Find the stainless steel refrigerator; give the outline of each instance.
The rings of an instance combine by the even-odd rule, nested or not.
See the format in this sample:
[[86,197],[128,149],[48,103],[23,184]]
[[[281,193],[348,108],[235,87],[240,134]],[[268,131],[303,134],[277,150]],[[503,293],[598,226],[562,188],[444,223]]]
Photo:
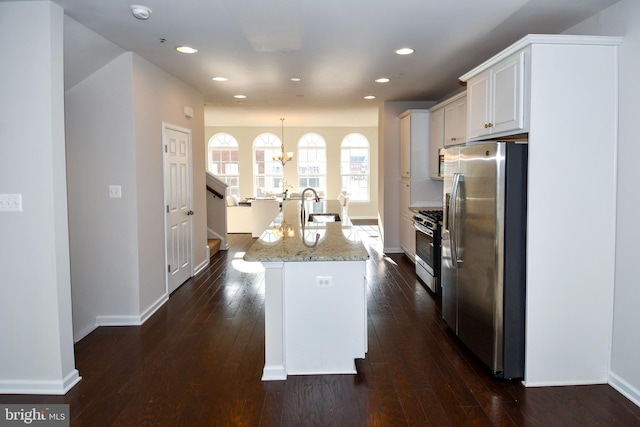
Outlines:
[[521,379],[524,375],[524,350],[526,259],[526,200],[528,145],[522,142],[495,142],[444,149],[444,171],[443,192],[444,220],[442,235],[442,314],[445,321],[467,347],[499,377]]

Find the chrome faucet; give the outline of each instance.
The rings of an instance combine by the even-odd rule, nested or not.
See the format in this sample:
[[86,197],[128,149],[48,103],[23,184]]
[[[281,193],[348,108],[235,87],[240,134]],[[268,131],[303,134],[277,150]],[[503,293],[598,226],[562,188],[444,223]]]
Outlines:
[[321,200],[320,199],[315,189],[308,187],[303,190],[301,194],[301,223],[304,225],[306,221],[305,199],[305,194],[308,190],[312,191],[315,197],[315,202],[319,202]]

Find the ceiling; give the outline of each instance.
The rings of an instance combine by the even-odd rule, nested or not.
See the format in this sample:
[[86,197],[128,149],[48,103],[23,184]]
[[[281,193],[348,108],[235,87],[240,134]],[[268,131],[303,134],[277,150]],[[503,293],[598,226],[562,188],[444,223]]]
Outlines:
[[[211,126],[280,126],[279,117],[285,117],[287,126],[377,126],[379,104],[386,101],[437,101],[461,88],[458,77],[525,35],[531,33],[560,33],[619,0],[219,0],[55,0],[72,20],[66,20],[65,36],[65,86],[70,88],[124,51],[134,52],[202,92],[205,99],[205,124]],[[133,18],[130,7],[133,3],[147,6],[153,11],[148,21]],[[190,56],[174,50],[178,45],[189,45],[199,50]],[[401,47],[413,47],[416,53],[408,56],[395,55],[394,51]],[[226,76],[227,82],[214,82],[212,76]],[[379,77],[389,77],[389,83],[375,83]],[[364,100],[364,95],[376,95],[376,100]],[[247,95],[245,100],[234,99],[237,94]],[[292,82],[291,77],[299,77],[302,81]]]

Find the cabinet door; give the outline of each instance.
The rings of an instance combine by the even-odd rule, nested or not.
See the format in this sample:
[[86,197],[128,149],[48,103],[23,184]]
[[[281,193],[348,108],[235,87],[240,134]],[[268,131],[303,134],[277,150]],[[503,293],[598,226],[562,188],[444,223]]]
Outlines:
[[444,147],[466,143],[466,98],[462,98],[444,107]]
[[413,221],[411,217],[401,216],[401,246],[407,256],[413,261],[415,261],[415,230],[413,225]]
[[490,96],[491,70],[488,70],[470,79],[467,83],[467,133],[466,138],[471,139],[490,134],[490,128],[488,125],[490,122]]
[[430,143],[429,158],[429,167],[430,177],[434,179],[443,179],[439,175],[439,151],[444,145],[444,128],[445,124],[444,119],[445,118],[444,109],[432,110],[430,126],[430,138],[429,145]]
[[411,159],[411,116],[408,115],[401,118],[400,127],[400,172],[402,177],[410,177],[411,173],[410,167]]
[[493,104],[491,133],[500,133],[524,128],[524,111],[523,107],[524,99],[523,93],[524,87],[524,52],[521,53],[500,63],[494,67],[492,75],[492,94]]
[[409,181],[401,180],[400,199],[400,215],[411,216],[412,214],[409,208],[410,207],[411,193],[411,185]]

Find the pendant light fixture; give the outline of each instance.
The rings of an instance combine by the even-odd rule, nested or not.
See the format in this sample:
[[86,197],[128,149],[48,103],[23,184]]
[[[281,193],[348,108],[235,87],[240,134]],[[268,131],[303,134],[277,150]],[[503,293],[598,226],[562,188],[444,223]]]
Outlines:
[[285,154],[284,137],[284,122],[285,118],[280,118],[281,122],[281,143],[282,141],[281,152],[278,154],[273,156],[273,160],[278,161],[284,166],[287,162],[293,159],[293,152],[286,152],[286,156]]

